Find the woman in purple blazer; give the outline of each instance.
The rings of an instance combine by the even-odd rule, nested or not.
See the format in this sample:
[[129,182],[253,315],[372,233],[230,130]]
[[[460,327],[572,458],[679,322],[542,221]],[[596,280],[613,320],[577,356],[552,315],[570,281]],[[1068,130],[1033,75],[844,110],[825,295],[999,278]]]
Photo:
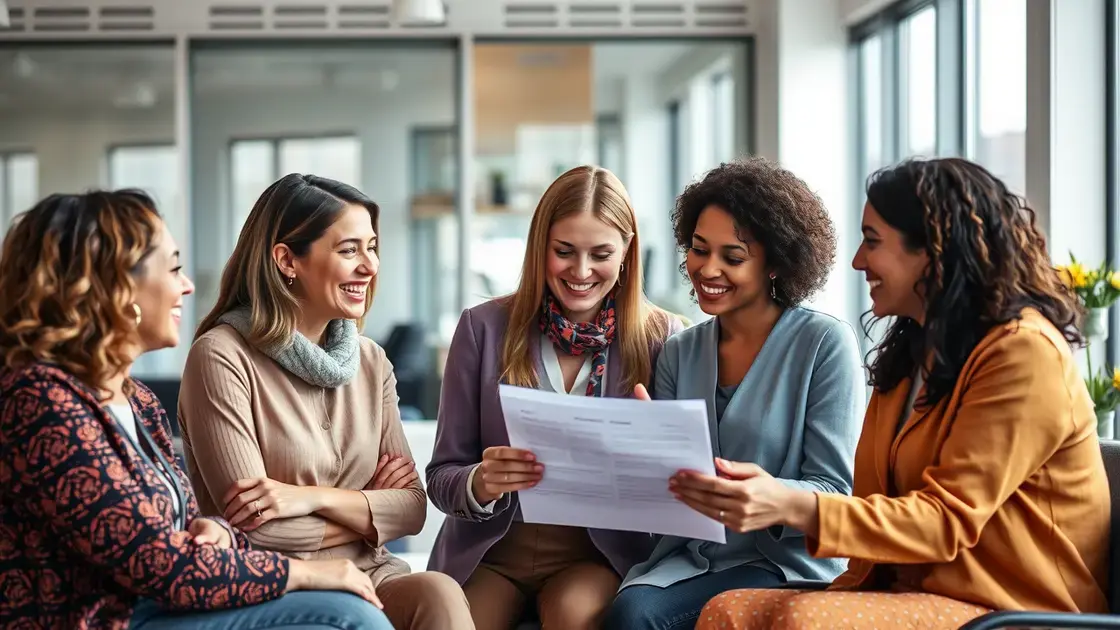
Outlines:
[[648,534],[524,523],[515,493],[536,485],[543,471],[530,452],[510,448],[498,395],[499,383],[586,396],[627,397],[650,382],[651,368],[666,338],[682,328],[680,321],[648,303],[644,296],[636,218],[624,187],[610,171],[583,165],[563,174],[545,191],[532,219],[519,288],[515,293],[464,311],[447,356],[434,453],[426,472],[430,499],[446,515],[428,569],[446,572],[463,585],[478,630],[512,629],[521,618],[529,597],[535,598],[543,626],[569,629],[596,628],[631,566],[648,558],[654,541]]

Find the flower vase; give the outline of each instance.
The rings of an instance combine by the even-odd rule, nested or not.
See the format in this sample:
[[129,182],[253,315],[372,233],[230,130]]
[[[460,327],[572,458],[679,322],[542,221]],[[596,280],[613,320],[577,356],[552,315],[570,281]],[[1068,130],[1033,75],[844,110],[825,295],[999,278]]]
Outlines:
[[1087,311],[1082,329],[1082,333],[1086,339],[1092,342],[1102,341],[1108,338],[1109,329],[1109,323],[1108,318],[1109,312],[1109,308],[1092,308]]
[[1096,411],[1097,423],[1097,430],[1098,436],[1102,439],[1112,440],[1115,436],[1115,410],[1108,411]]

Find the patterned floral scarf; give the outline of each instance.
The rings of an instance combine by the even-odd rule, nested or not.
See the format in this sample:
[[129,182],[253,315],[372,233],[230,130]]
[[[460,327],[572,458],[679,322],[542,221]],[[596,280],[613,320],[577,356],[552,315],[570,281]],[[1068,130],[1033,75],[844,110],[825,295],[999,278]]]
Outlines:
[[603,397],[603,379],[606,369],[606,350],[613,340],[616,332],[616,320],[615,301],[613,293],[606,298],[595,321],[591,322],[573,322],[563,315],[558,301],[550,293],[546,293],[540,320],[540,328],[559,349],[571,356],[580,356],[586,353],[592,353],[591,370],[586,395],[590,397]]

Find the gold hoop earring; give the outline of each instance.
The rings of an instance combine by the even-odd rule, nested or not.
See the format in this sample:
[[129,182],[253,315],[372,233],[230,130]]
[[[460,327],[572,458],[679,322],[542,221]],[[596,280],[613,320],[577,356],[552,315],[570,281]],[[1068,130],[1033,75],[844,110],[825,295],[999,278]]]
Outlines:
[[624,278],[625,266],[625,262],[620,265],[620,274],[617,283],[619,287],[625,286]]
[[142,319],[142,314],[141,309],[138,304],[134,303],[132,305],[135,315],[135,322],[138,327],[141,323]]

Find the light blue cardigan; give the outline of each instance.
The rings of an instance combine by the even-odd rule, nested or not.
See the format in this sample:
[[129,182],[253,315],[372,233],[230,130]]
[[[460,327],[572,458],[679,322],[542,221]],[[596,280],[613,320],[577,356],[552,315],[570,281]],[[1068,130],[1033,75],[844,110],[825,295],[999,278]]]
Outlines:
[[[699,399],[706,400],[714,454],[726,460],[755,463],[783,482],[806,490],[851,494],[854,454],[865,410],[865,381],[856,337],[850,325],[825,314],[798,306],[783,313],[717,423],[715,405],[718,370],[719,323],[715,318],[669,338],[656,365],[654,396],[660,399]],[[632,568],[621,587],[643,584],[665,587],[688,578],[749,563],[782,573],[787,580],[802,579],[832,580],[845,569],[846,559],[811,559],[801,532],[776,526],[766,531],[739,534],[728,530],[725,545],[672,537],[662,537],[649,560]]]

